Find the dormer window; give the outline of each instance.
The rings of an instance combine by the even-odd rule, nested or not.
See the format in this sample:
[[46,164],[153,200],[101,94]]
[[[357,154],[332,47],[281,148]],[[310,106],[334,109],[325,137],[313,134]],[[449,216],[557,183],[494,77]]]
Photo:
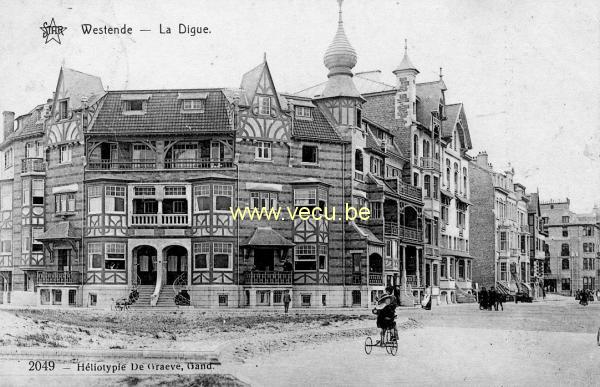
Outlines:
[[144,114],[146,113],[148,101],[152,95],[148,94],[126,94],[121,95],[123,113],[131,115]]
[[203,111],[204,109],[204,101],[201,99],[187,99],[183,100],[183,110],[188,111]]
[[63,100],[59,102],[59,115],[60,119],[67,119],[68,117],[68,102],[67,100]]
[[269,96],[259,96],[258,99],[259,109],[258,111],[260,115],[270,115],[271,113],[271,100]]
[[310,119],[312,118],[312,108],[301,106],[296,106],[295,109],[295,114],[297,118],[301,118]]
[[141,112],[145,109],[143,109],[144,101],[142,100],[129,100],[131,101],[126,101],[125,105],[125,109],[126,111],[137,112]]

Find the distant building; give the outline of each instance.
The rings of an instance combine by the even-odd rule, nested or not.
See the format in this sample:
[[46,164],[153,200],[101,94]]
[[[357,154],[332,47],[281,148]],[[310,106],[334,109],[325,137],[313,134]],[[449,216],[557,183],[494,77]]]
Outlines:
[[600,285],[600,255],[599,251],[600,243],[600,210],[596,206],[591,214],[578,214],[570,211],[570,199],[564,200],[552,200],[540,203],[544,229],[547,231],[546,243],[548,247],[549,260],[544,277],[544,283],[549,292],[555,292],[565,295],[574,295],[576,290],[587,289],[597,289]]
[[524,186],[513,181],[514,171],[510,166],[505,172],[496,172],[489,163],[487,153],[481,151],[470,165],[471,203],[471,217],[470,230],[472,255],[476,257],[473,269],[473,281],[487,288],[494,286],[500,291],[506,294],[514,294],[519,291],[533,294],[530,284],[530,232],[528,224],[528,199]]
[[542,288],[544,285],[544,277],[546,262],[549,261],[549,254],[546,243],[546,240],[548,236],[547,231],[544,227],[541,211],[539,192],[529,194],[528,211],[529,241],[530,275],[530,279],[535,298],[542,296]]

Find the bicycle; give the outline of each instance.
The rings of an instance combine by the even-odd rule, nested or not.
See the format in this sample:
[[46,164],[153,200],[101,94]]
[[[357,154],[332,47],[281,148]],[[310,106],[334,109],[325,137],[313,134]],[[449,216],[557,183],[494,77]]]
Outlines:
[[393,327],[389,327],[384,329],[383,334],[380,335],[380,339],[373,343],[373,339],[369,336],[365,339],[364,348],[366,354],[369,355],[372,351],[372,347],[384,347],[387,353],[393,356],[396,356],[398,349],[398,345],[397,338],[393,340],[394,331]]

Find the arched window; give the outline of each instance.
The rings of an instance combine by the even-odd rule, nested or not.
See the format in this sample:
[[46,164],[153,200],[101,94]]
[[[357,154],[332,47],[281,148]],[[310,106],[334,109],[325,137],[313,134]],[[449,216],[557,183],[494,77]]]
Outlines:
[[456,163],[454,163],[454,187],[455,191],[458,191],[459,187],[459,179],[458,164]]
[[463,192],[466,194],[468,192],[467,187],[467,168],[465,167],[463,167]]
[[562,269],[564,270],[568,270],[569,268],[569,259],[562,259]]
[[355,152],[355,170],[358,171],[362,172],[363,170],[363,155],[361,150],[359,149],[358,148]]
[[451,175],[450,160],[448,159],[446,159],[446,184],[448,189],[450,189]]
[[413,155],[414,157],[418,157],[419,155],[419,140],[417,135],[414,135],[413,146]]
[[430,145],[428,141],[427,140],[423,140],[423,150],[422,148],[423,153],[423,157],[425,158],[430,157]]
[[418,173],[414,173],[413,178],[413,185],[416,187],[420,186],[419,185],[419,175]]
[[452,138],[452,146],[454,150],[457,150],[457,134],[456,130],[454,130]]
[[564,242],[561,246],[561,256],[569,256],[570,254],[569,244],[565,243]]

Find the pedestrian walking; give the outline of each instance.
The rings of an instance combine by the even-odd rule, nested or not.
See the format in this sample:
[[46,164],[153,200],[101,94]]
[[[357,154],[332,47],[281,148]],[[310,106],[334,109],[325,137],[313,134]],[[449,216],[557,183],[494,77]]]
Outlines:
[[291,301],[291,297],[289,291],[286,291],[284,294],[283,299],[284,307],[284,311],[287,315],[289,308],[289,306]]
[[492,310],[492,305],[494,309],[496,311],[498,311],[498,304],[497,302],[498,294],[493,286],[490,289],[488,296],[489,300],[489,305],[488,310]]
[[488,301],[488,293],[485,287],[482,287],[481,291],[479,293],[479,300],[480,310],[482,310],[487,309]]

